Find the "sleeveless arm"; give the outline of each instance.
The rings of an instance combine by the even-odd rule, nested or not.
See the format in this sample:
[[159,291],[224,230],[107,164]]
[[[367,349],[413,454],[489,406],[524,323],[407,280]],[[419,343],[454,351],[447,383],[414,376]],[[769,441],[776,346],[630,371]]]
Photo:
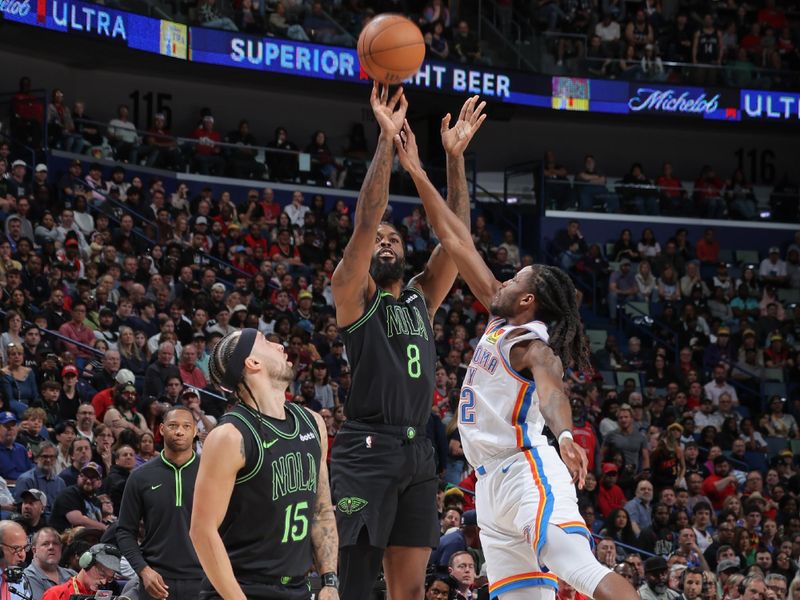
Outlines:
[[[376,231],[388,204],[389,184],[393,157],[392,138],[396,130],[393,120],[404,118],[407,103],[400,87],[390,100],[385,86],[379,98],[377,84],[375,84],[369,101],[382,130],[373,158],[359,194],[355,211],[354,230],[332,277],[332,287],[336,308],[337,323],[341,328],[352,324],[363,314],[366,302],[374,293],[376,285],[369,273],[370,263],[375,246]],[[394,109],[399,105],[400,109],[395,114]]]
[[[449,112],[441,121],[441,135],[447,158],[447,206],[460,220],[468,231],[470,226],[470,207],[463,153],[466,149],[471,139],[485,119],[486,115],[481,115],[485,102],[477,106],[478,96],[472,96],[463,104],[458,120],[453,127],[449,129],[450,117]],[[422,291],[425,296],[431,320],[451,288],[458,273],[458,266],[439,243],[432,253],[423,271],[413,279],[410,285]]]
[[395,135],[395,144],[401,163],[413,180],[434,230],[442,245],[456,265],[458,270],[480,302],[488,308],[500,284],[494,277],[475,247],[468,228],[464,224],[447,206],[421,166],[414,134],[407,122],[403,129],[403,137]]
[[331,499],[331,494],[327,464],[328,440],[326,427],[321,416],[317,412],[308,411],[313,417],[319,433],[321,452],[316,504],[311,529],[311,533],[315,567],[317,571],[321,574],[337,571],[338,557],[338,535],[335,517]]
[[235,578],[230,560],[218,530],[226,514],[238,472],[245,464],[244,438],[232,424],[223,424],[212,431],[207,437],[203,447],[203,454],[195,486],[195,497],[204,499],[194,504],[190,530],[190,536],[201,564],[212,585],[223,599],[247,600]]

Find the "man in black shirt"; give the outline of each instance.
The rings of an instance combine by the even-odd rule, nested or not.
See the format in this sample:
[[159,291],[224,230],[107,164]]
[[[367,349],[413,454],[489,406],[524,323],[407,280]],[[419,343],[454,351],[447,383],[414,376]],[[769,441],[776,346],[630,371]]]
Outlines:
[[[374,85],[370,102],[381,132],[376,151],[357,201],[354,231],[331,281],[338,319],[353,371],[352,389],[345,407],[347,421],[338,434],[332,453],[331,478],[341,542],[340,566],[343,594],[346,598],[368,598],[383,562],[389,597],[416,598],[424,596],[424,577],[431,548],[439,544],[435,500],[437,485],[434,451],[425,434],[433,397],[436,354],[431,320],[454,282],[457,271],[452,259],[439,246],[433,251],[423,271],[404,288],[405,248],[397,228],[381,221],[387,206],[394,140],[404,125],[407,103],[401,87],[390,100],[387,89]],[[450,114],[442,120],[441,135],[447,155],[448,200],[451,209],[468,225],[469,203],[462,154],[483,120],[476,95],[465,102],[455,126],[449,129]]]
[[[164,440],[164,449],[159,456],[132,472],[126,484],[118,521],[117,538],[119,548],[140,577],[140,600],[163,600],[168,597],[173,600],[193,600],[197,598],[203,573],[189,536],[195,482],[200,461],[193,450],[193,442],[197,431],[191,410],[180,405],[172,408],[163,416],[163,423],[160,427]],[[144,523],[144,534],[141,544],[137,543],[140,521]]]
[[102,517],[99,500],[97,498],[97,492],[102,485],[102,468],[94,462],[89,462],[80,470],[76,484],[68,487],[61,492],[55,500],[49,524],[60,532],[73,527],[82,526],[102,530],[106,529],[107,525],[101,521]]

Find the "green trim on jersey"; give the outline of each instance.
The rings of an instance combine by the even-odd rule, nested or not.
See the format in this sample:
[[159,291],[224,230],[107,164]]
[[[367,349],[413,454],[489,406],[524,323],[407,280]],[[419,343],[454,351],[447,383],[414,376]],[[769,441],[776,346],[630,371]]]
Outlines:
[[361,326],[377,311],[381,298],[387,295],[391,296],[392,295],[382,289],[378,289],[375,300],[370,308],[360,319],[350,326],[345,328],[348,333],[351,333]]
[[295,439],[298,435],[300,430],[300,421],[296,414],[289,408],[292,405],[288,404],[286,410],[293,418],[295,423],[293,432],[289,434],[286,434],[282,432],[260,414],[255,412],[248,406],[243,404],[242,407],[248,410],[249,413],[261,423],[282,439],[289,440]]
[[309,426],[313,432],[316,440],[321,448],[321,442],[320,437],[319,428],[314,420],[310,417],[305,409],[301,407],[295,407],[291,404],[287,404],[287,408],[296,409],[302,417]]
[[183,469],[187,467],[193,463],[197,457],[196,453],[192,452],[192,457],[185,463],[181,467],[177,467],[166,459],[163,449],[160,453],[161,460],[169,467],[173,470],[175,479],[176,499],[176,507],[182,507],[182,473]]
[[243,483],[253,478],[260,470],[263,465],[264,459],[264,446],[266,443],[259,435],[250,423],[242,416],[234,412],[229,412],[227,414],[238,419],[244,423],[252,433],[255,439],[259,454],[258,459],[255,466],[249,474],[239,477],[235,480],[235,484]]

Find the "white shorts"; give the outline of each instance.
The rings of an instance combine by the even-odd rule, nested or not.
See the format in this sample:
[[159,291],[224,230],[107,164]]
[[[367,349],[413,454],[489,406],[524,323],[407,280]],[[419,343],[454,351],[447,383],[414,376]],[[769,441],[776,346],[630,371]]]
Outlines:
[[576,493],[568,470],[552,446],[542,446],[512,453],[504,452],[505,458],[496,459],[477,468],[476,509],[481,541],[486,560],[490,594],[492,598],[514,589],[532,586],[547,586],[557,591],[557,576],[540,563],[540,555],[547,541],[547,525],[554,525],[566,532],[585,535],[587,547],[591,544],[591,535],[578,509]]

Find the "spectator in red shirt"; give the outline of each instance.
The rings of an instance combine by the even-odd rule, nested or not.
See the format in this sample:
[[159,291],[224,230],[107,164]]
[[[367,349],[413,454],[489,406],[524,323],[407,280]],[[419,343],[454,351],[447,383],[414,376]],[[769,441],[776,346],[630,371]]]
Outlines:
[[221,148],[219,144],[221,141],[221,135],[214,128],[214,117],[210,115],[203,116],[202,125],[198,127],[192,132],[191,137],[199,142],[194,145],[194,153],[193,168],[202,174],[224,175],[225,161],[221,154]]
[[44,105],[42,101],[30,92],[31,86],[31,80],[27,77],[22,77],[19,82],[19,90],[14,96],[11,103],[12,120],[11,124],[12,136],[24,144],[37,148],[41,145],[42,137],[42,124],[44,116]]
[[758,23],[770,25],[778,31],[787,25],[787,19],[783,11],[776,8],[775,4],[775,0],[766,0],[766,6],[758,11],[757,19]]
[[716,174],[713,168],[706,164],[702,169],[700,175],[694,185],[694,199],[696,208],[700,215],[709,218],[722,218],[725,213],[725,203],[722,197],[723,182]]
[[718,241],[714,239],[714,230],[710,227],[705,229],[703,237],[696,244],[696,257],[703,263],[710,264],[714,264],[719,262],[720,245]]
[[[93,347],[96,339],[92,330],[84,324],[86,317],[86,306],[83,302],[79,301],[72,305],[71,320],[63,324],[59,329],[60,334],[85,346]],[[63,344],[65,349],[73,354],[77,359],[85,362],[93,356],[91,352],[78,345],[64,341]]]
[[93,594],[113,582],[120,571],[121,554],[117,548],[108,544],[96,544],[89,549],[88,553],[90,557],[88,562],[84,562],[83,556],[80,562],[82,567],[79,573],[62,584],[50,588],[42,595],[42,600],[68,600],[72,595],[79,594],[86,595]]
[[251,223],[248,234],[243,238],[246,245],[253,249],[260,246],[265,254],[268,250],[268,242],[266,238],[262,237],[261,228],[259,224],[255,223]]
[[197,348],[192,344],[187,344],[182,351],[179,364],[179,370],[181,378],[184,384],[198,389],[202,389],[206,387],[208,383],[201,369],[197,365]]
[[269,256],[274,262],[282,262],[298,266],[302,265],[298,248],[292,242],[292,235],[290,229],[281,229],[278,234],[277,240],[270,249]]
[[588,458],[588,465],[587,470],[594,473],[595,461],[598,445],[598,441],[597,436],[592,426],[585,418],[586,408],[584,401],[580,396],[574,396],[570,399],[570,403],[572,414],[573,426],[572,431],[575,442],[585,450]]
[[718,511],[722,509],[724,501],[727,497],[736,494],[736,478],[731,472],[730,464],[725,456],[717,456],[714,460],[714,473],[710,475],[704,480],[701,488],[704,495],[708,497],[711,502],[713,508]]
[[659,188],[664,208],[670,211],[678,214],[682,214],[684,209],[689,208],[686,205],[687,196],[685,191],[682,186],[682,182],[674,174],[672,163],[666,162],[663,166],[662,174],[656,179],[656,183]]
[[602,470],[601,484],[598,490],[598,507],[604,519],[615,509],[623,508],[626,500],[623,490],[617,485],[618,469],[614,463],[603,463]]

